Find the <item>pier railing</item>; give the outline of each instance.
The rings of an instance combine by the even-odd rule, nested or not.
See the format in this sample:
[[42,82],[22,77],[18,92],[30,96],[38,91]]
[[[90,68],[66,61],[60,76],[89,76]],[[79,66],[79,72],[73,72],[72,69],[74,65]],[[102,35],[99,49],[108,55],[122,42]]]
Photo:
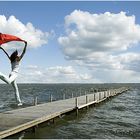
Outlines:
[[89,106],[89,105],[99,103],[107,99],[108,98],[110,98],[114,96],[122,93],[128,90],[130,88],[122,87],[121,88],[108,90],[106,91],[97,92],[90,94],[85,95],[77,97],[76,96],[75,102],[76,108],[81,109],[81,108]]
[[[108,98],[112,97],[118,94],[120,94],[130,89],[127,87],[120,87],[122,88],[110,89],[104,91],[96,92],[91,91],[93,92],[90,92],[90,94],[86,94],[89,93],[85,91],[85,95],[81,95],[81,92],[79,96],[74,97],[74,95],[72,91],[71,96],[70,98],[66,98],[66,94],[64,92],[61,100],[74,99],[75,99],[76,108],[78,105],[78,108],[81,108],[87,105],[87,104],[91,105],[90,104],[98,103],[103,101]],[[49,102],[53,102],[57,100],[53,100],[53,97],[51,93],[50,95]],[[34,97],[34,103],[32,104],[37,105],[37,97]]]

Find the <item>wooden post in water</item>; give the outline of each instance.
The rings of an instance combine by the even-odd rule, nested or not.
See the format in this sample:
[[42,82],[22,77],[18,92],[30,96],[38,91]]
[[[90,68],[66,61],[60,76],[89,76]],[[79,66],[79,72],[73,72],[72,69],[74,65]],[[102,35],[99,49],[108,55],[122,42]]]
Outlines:
[[38,105],[37,104],[37,96],[34,96],[34,106]]
[[33,126],[32,128],[32,132],[35,133],[37,128],[37,126]]
[[76,112],[76,116],[78,116],[78,97],[76,97],[75,100]]
[[53,118],[52,121],[53,124],[55,124],[55,118]]

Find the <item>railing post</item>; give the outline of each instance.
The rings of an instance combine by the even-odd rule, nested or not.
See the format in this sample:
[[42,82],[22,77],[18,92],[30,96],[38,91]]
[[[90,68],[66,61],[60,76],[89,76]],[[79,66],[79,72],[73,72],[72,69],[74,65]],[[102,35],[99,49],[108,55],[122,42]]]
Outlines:
[[94,100],[92,101],[95,101],[95,92],[93,95]]
[[78,115],[78,97],[76,97],[75,100],[76,112],[77,117]]
[[51,93],[50,96],[50,102],[52,102],[53,98]]
[[99,102],[100,100],[100,95],[101,95],[99,91]]
[[34,99],[34,106],[38,105],[37,104],[37,96],[35,96]]
[[88,102],[88,95],[86,95],[86,105]]
[[75,100],[76,107],[78,107],[78,97],[76,97]]
[[102,100],[102,96],[103,92],[101,92],[101,97],[100,95],[101,98],[100,99]]
[[109,98],[111,95],[111,90],[109,90]]

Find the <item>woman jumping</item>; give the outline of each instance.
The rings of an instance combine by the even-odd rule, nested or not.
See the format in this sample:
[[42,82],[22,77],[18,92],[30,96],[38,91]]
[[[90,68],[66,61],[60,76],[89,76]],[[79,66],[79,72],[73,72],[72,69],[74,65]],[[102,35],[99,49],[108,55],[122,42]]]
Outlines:
[[10,57],[7,52],[0,46],[0,49],[2,49],[9,59],[11,63],[11,68],[12,70],[8,77],[0,72],[0,79],[7,83],[7,84],[11,84],[13,87],[15,91],[16,100],[18,104],[18,106],[22,105],[22,104],[19,93],[18,87],[16,81],[16,77],[17,79],[19,69],[20,61],[23,57],[26,51],[27,43],[28,42],[25,42],[25,46],[21,55],[19,56],[18,57],[18,52],[17,50],[12,53]]

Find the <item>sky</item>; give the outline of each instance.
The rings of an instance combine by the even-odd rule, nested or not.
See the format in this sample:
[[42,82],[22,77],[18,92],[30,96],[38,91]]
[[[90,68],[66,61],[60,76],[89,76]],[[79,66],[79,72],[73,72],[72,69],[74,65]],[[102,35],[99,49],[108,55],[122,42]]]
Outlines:
[[[139,83],[140,81],[140,4],[139,0],[135,2],[115,1],[101,1],[97,2],[93,1],[66,1],[51,1],[53,2],[46,1],[38,2],[40,1],[28,2],[29,1],[20,2],[0,1],[0,32],[15,35],[27,41],[28,43],[28,47],[25,56],[24,56],[20,66],[19,76],[17,78],[18,83]],[[1,72],[8,76],[11,70],[10,64],[4,53],[0,50],[0,72]],[[9,54],[16,49],[18,49],[20,53],[23,48],[23,43],[12,42],[2,46]]]

